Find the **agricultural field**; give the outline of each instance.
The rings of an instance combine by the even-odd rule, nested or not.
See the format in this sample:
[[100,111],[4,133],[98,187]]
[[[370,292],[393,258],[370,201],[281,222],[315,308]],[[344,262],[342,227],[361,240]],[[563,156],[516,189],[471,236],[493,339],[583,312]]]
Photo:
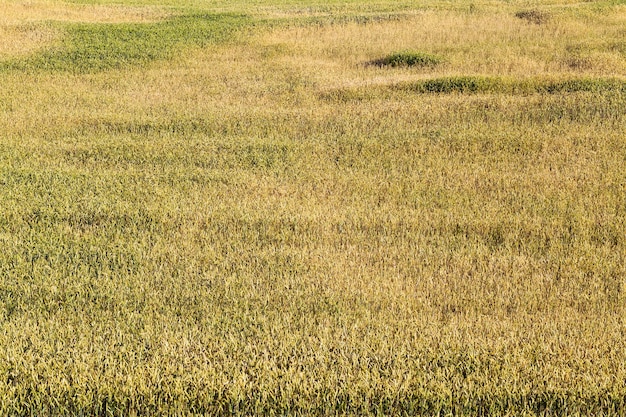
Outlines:
[[412,415],[437,416],[626,415],[626,1],[442,0],[0,0],[0,416],[276,415]]

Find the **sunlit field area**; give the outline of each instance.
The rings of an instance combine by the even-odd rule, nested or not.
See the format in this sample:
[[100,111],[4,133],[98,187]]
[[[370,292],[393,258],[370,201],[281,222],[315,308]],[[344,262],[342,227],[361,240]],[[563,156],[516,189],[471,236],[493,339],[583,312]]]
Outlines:
[[626,407],[626,1],[438,0],[77,0],[0,0],[0,416],[274,415],[368,415],[479,416],[625,415]]

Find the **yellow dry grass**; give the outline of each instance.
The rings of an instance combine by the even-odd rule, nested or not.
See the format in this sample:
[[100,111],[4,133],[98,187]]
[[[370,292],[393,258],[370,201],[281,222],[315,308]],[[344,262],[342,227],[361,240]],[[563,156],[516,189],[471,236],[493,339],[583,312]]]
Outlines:
[[78,22],[101,23],[126,23],[151,22],[159,20],[169,15],[165,9],[157,6],[145,6],[141,7],[122,5],[107,5],[75,4],[49,0],[45,1],[37,0],[33,1],[13,0],[2,0],[2,13],[0,17],[0,25],[7,25],[46,21]]
[[[589,5],[554,1],[547,24],[534,25],[513,16],[526,2],[479,2],[471,14],[468,3],[438,2],[428,10],[404,10],[395,18],[325,21],[330,13],[258,6],[262,17],[290,18],[303,14],[321,22],[297,21],[255,30],[234,42],[191,49],[171,60],[111,71],[87,73],[5,71],[0,74],[0,244],[1,292],[0,317],[0,409],[9,414],[250,414],[407,414],[508,415],[619,414],[625,410],[626,202],[624,161],[626,129],[623,92],[418,94],[407,89],[384,89],[401,82],[463,74],[522,78],[615,77],[623,81],[626,63],[620,40],[623,8],[597,12]],[[367,62],[405,48],[443,55],[446,63],[434,68],[378,68]],[[74,12],[105,7],[37,3]],[[356,87],[364,89],[362,96],[331,96],[329,92]],[[360,8],[344,6],[336,14],[358,14]]]
[[[515,17],[509,9],[493,12],[460,13],[452,11],[425,11],[401,15],[398,20],[364,25],[355,23],[336,26],[315,27],[299,27],[269,34],[263,41],[268,49],[282,47],[292,52],[284,58],[289,59],[298,67],[307,69],[310,74],[324,84],[331,85],[334,79],[344,83],[360,85],[370,83],[375,84],[453,74],[480,74],[521,77],[570,74],[575,75],[608,76],[625,73],[626,60],[620,51],[610,49],[610,44],[623,36],[623,25],[618,17],[607,19],[611,24],[590,25],[563,11],[557,11],[551,21],[543,25],[530,24]],[[364,64],[390,52],[408,49],[417,49],[447,57],[446,64],[434,69],[430,68],[420,71],[413,68],[395,71],[391,78],[387,70],[375,71],[363,68]],[[621,11],[610,16],[622,16]]]
[[47,27],[33,25],[15,24],[0,23],[0,59],[5,59],[27,55],[53,43],[59,37],[54,29]]

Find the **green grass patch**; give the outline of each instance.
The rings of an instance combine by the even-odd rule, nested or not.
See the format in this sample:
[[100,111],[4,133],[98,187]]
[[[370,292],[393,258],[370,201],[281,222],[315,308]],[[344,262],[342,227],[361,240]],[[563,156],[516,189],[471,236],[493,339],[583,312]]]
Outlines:
[[555,94],[560,93],[626,91],[626,81],[617,79],[597,78],[562,79],[544,79],[540,78],[518,79],[499,77],[475,76],[457,76],[424,80],[408,83],[399,84],[393,87],[403,90],[409,90],[421,93],[493,93],[526,94],[540,93]]
[[170,59],[187,47],[203,47],[232,39],[249,20],[246,16],[226,14],[196,14],[174,17],[157,23],[91,24],[84,23],[63,25],[65,36],[60,43],[43,52],[23,59],[11,61],[0,64],[1,69],[62,71],[66,72],[85,73],[116,69],[136,65],[143,65],[157,60]]
[[443,62],[443,58],[431,54],[415,51],[404,51],[391,54],[382,58],[372,61],[371,64],[382,67],[435,67]]
[[397,83],[389,85],[339,89],[324,93],[322,97],[331,100],[345,101],[373,99],[395,91],[423,94],[505,94],[518,95],[541,94],[561,94],[585,92],[596,93],[607,93],[611,92],[621,94],[626,93],[626,80],[614,78],[589,78],[555,79],[539,78],[517,79],[502,77],[478,76],[452,76]]

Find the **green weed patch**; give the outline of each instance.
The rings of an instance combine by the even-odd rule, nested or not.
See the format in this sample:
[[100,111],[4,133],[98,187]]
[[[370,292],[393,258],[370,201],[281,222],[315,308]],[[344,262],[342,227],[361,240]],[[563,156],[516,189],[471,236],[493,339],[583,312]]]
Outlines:
[[590,78],[555,80],[537,78],[520,80],[507,78],[475,76],[460,76],[456,77],[444,77],[397,85],[394,88],[422,93],[498,93],[521,94],[544,93],[552,94],[561,93],[590,92],[626,91],[626,81],[615,79]]
[[426,53],[413,51],[404,51],[389,55],[385,57],[372,61],[371,64],[382,67],[433,67],[443,62],[443,59],[434,55]]
[[59,44],[43,52],[27,58],[0,64],[1,69],[62,71],[66,72],[85,73],[116,69],[136,65],[143,65],[157,60],[170,59],[187,47],[201,47],[226,41],[234,36],[249,19],[239,15],[220,15],[198,14],[171,18],[161,22],[151,23],[95,24],[76,24],[64,25],[65,36]]
[[517,95],[540,94],[561,94],[585,92],[598,93],[626,93],[626,81],[615,78],[596,78],[562,79],[564,80],[535,78],[521,80],[501,77],[475,76],[453,76],[419,80],[420,81],[403,82],[389,85],[339,89],[324,93],[323,97],[332,100],[346,101],[370,99],[394,92],[408,92],[420,94],[510,94]]

